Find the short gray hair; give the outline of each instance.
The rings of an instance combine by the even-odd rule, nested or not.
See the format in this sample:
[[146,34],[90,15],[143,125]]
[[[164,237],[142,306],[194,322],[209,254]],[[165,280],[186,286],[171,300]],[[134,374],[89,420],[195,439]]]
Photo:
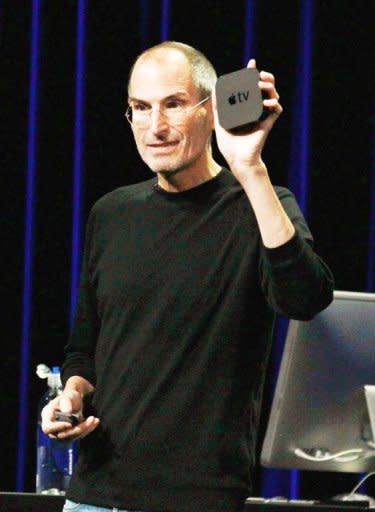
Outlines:
[[132,66],[129,74],[128,87],[128,91],[129,93],[130,83],[133,71],[136,64],[139,60],[166,49],[175,49],[184,55],[188,61],[191,67],[191,72],[193,81],[199,92],[202,100],[203,99],[210,96],[217,80],[217,74],[212,64],[202,52],[187,44],[175,41],[165,41],[146,50],[139,55]]

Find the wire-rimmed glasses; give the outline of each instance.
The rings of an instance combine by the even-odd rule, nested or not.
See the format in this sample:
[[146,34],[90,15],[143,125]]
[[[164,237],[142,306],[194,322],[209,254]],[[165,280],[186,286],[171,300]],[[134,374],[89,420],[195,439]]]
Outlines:
[[183,120],[185,116],[209,100],[210,96],[208,96],[194,105],[190,106],[184,106],[177,100],[170,100],[163,106],[161,106],[157,109],[152,108],[146,104],[138,102],[130,103],[125,113],[125,116],[131,125],[143,128],[149,126],[151,119],[152,112],[157,111],[169,122],[173,123]]

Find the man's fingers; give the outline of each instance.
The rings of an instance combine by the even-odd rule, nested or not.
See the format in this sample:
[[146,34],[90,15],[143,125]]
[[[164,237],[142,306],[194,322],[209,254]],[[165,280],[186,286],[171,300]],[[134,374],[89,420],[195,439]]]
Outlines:
[[256,61],[253,57],[252,59],[250,59],[247,65],[247,68],[256,68]]
[[270,97],[274,97],[278,99],[280,98],[280,97],[273,83],[272,82],[260,81],[259,84],[259,88],[260,86],[261,90],[266,92]]
[[82,396],[77,391],[73,390],[67,390],[69,391],[64,390],[64,391],[60,397],[60,407],[62,411],[67,412],[75,412],[81,409],[82,405]]
[[59,397],[57,397],[50,402],[42,409],[41,416],[43,425],[48,424],[54,420],[54,414],[57,409],[59,409]]
[[260,79],[263,81],[270,82],[274,84],[275,84],[275,77],[272,73],[265,71],[261,70],[263,71],[260,71]]
[[80,439],[86,436],[94,430],[96,429],[100,422],[99,419],[93,416],[90,416],[78,425],[74,427],[68,428],[66,430],[60,431],[55,435],[52,433],[49,437],[55,437],[60,440],[73,440]]

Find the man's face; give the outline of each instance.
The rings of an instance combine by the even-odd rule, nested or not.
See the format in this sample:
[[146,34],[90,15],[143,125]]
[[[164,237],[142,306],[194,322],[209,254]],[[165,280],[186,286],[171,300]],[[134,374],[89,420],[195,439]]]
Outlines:
[[143,161],[156,173],[173,174],[183,170],[194,172],[206,164],[209,151],[209,142],[213,126],[213,121],[210,103],[206,102],[175,120],[170,120],[160,112],[160,109],[165,111],[172,110],[177,105],[188,108],[196,104],[202,99],[191,78],[190,67],[185,56],[174,50],[166,49],[161,53],[148,56],[138,61],[133,71],[130,84],[129,100],[134,110],[153,110],[147,118],[146,126],[131,125],[137,147]]

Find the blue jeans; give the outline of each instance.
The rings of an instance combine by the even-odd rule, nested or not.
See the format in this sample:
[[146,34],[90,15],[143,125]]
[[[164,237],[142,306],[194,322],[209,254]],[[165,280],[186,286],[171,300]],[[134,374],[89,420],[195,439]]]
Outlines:
[[115,508],[117,507],[111,508],[107,508],[96,506],[77,503],[70,500],[66,500],[64,505],[63,512],[141,512],[143,511],[130,510]]

